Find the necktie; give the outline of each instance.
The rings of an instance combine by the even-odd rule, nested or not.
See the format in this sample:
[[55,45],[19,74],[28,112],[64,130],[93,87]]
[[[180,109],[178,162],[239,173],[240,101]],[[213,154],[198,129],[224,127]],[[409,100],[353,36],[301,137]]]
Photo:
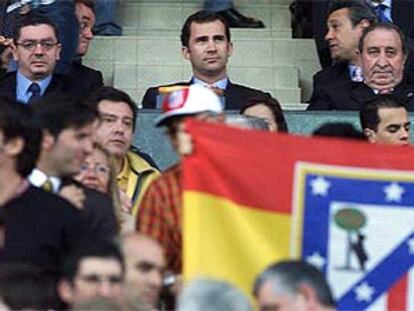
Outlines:
[[30,97],[28,102],[31,102],[41,97],[40,90],[41,92],[40,87],[38,83],[33,83],[29,86],[28,91],[32,93],[32,95]]
[[378,17],[379,22],[386,23],[391,23],[391,20],[387,17],[385,13],[388,7],[387,6],[383,4],[379,4],[375,9],[376,12]]
[[41,188],[46,191],[49,192],[53,192],[53,185],[51,181],[49,180],[51,179],[47,179],[42,185]]
[[362,72],[362,68],[358,66],[356,67],[354,67],[352,73],[352,81],[355,82],[362,82],[364,80],[363,77]]

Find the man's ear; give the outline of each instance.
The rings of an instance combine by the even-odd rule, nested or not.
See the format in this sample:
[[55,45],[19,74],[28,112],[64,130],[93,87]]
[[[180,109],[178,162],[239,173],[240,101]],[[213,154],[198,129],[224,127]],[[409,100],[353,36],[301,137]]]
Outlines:
[[24,147],[25,143],[24,139],[20,137],[16,137],[8,140],[7,141],[4,146],[4,150],[5,154],[7,154],[13,157],[17,157],[22,151]]
[[191,54],[189,48],[185,46],[183,46],[181,50],[182,54],[185,59],[189,60],[191,55],[189,54]]
[[302,284],[298,286],[298,294],[299,296],[302,301],[301,305],[307,310],[316,310],[318,309],[319,301],[315,291],[312,287],[305,283]]
[[55,137],[47,130],[43,130],[42,133],[42,140],[41,149],[48,150],[49,150],[54,146],[55,142]]
[[363,132],[366,137],[368,141],[368,142],[372,143],[376,143],[376,135],[375,131],[372,131],[374,130],[368,128],[364,128]]
[[367,19],[363,19],[357,24],[363,29],[368,28],[371,24]]
[[72,304],[73,300],[74,293],[72,292],[74,291],[73,286],[68,280],[64,279],[59,281],[57,285],[57,291],[59,296],[62,300],[63,301],[68,304]]

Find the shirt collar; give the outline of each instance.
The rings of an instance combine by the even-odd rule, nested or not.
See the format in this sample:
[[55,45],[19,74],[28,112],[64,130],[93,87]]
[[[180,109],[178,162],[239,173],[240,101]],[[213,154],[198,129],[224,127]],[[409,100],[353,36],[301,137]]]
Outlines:
[[191,81],[195,84],[199,84],[204,86],[207,87],[214,87],[224,90],[227,88],[228,81],[228,77],[222,78],[224,79],[219,80],[212,84],[209,84],[195,77],[193,77]]
[[30,97],[30,92],[28,92],[28,89],[33,82],[39,83],[38,84],[40,88],[40,92],[41,96],[43,96],[52,79],[52,75],[50,75],[43,79],[38,81],[32,81],[26,77],[19,71],[17,71],[16,80],[16,98],[24,102],[27,102]]
[[371,6],[375,8],[376,7],[380,4],[381,4],[387,7],[387,8],[391,8],[392,2],[392,0],[384,0],[380,3],[374,2],[371,0],[368,2],[372,5]]
[[61,179],[57,177],[52,176],[48,176],[42,171],[37,168],[34,168],[28,177],[28,179],[31,184],[36,187],[40,187],[45,183],[48,178],[52,184],[53,188],[53,192],[56,193],[58,192],[61,184]]

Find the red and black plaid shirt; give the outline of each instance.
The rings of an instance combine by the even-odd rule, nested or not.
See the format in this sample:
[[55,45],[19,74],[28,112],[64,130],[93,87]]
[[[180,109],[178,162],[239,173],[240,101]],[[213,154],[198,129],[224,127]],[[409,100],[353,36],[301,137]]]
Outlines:
[[181,273],[182,263],[182,196],[181,173],[181,166],[178,164],[164,171],[158,179],[154,180],[147,190],[140,205],[137,218],[137,230],[157,240],[163,246],[167,261],[167,268],[177,273]]

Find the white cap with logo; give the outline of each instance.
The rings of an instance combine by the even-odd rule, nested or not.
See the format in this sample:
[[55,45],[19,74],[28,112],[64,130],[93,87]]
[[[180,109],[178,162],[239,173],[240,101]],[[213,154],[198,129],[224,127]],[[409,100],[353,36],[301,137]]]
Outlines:
[[203,112],[211,112],[219,114],[223,112],[222,104],[219,97],[211,90],[203,86],[197,84],[193,84],[189,86],[184,86],[174,90],[165,95],[162,104],[162,111],[160,116],[155,121],[156,126],[162,126],[166,120],[172,117],[179,116],[191,115]]

